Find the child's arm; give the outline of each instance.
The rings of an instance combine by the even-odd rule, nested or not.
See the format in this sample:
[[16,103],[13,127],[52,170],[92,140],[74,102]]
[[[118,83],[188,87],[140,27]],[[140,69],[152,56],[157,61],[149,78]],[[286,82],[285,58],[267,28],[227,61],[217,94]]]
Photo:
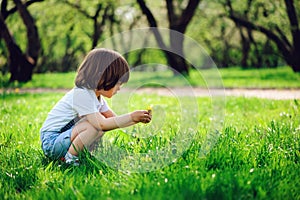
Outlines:
[[105,118],[116,117],[117,115],[111,110],[109,110],[105,112],[101,112],[101,113]]
[[96,129],[106,131],[114,129],[119,128],[130,126],[140,122],[145,123],[149,123],[151,120],[151,116],[148,111],[142,110],[138,110],[140,111],[134,111],[134,112],[118,116],[107,118],[100,113],[95,113],[89,114],[87,115],[87,119]]

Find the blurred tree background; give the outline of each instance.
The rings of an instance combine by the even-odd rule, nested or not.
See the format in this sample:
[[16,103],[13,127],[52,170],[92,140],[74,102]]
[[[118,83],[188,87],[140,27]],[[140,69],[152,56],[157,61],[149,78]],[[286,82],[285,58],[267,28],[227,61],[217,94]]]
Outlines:
[[[290,0],[175,0],[152,1],[140,0],[115,1],[111,0],[95,0],[91,1],[69,0],[1,0],[0,29],[0,67],[2,74],[10,74],[10,81],[16,81],[25,82],[31,80],[32,73],[63,72],[74,71],[87,52],[112,35],[137,28],[148,27],[170,28],[191,37],[201,44],[219,67],[224,68],[239,66],[245,68],[274,68],[284,65],[288,65],[296,72],[300,72],[300,29],[299,25],[300,13],[300,1]],[[132,67],[144,63],[151,62],[167,64],[173,68],[175,72],[186,74],[193,68],[179,57],[171,54],[167,51],[161,51],[150,49],[143,49],[124,55]],[[184,41],[173,41],[171,35],[169,45],[162,43],[159,34],[153,32],[159,45],[164,45],[166,49],[179,48]],[[191,52],[182,52],[183,55]]]

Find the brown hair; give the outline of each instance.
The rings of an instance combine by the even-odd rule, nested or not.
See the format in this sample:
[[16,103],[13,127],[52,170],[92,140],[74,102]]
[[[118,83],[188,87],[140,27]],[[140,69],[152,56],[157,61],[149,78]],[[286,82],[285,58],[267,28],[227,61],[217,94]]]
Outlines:
[[97,48],[99,49],[94,49],[90,51],[81,64],[78,69],[77,74],[75,81],[75,85],[78,87],[84,87],[88,89],[96,89],[100,90],[101,89],[108,90],[114,87],[118,82],[125,83],[129,80],[129,67],[127,62],[122,56],[122,55],[114,51],[102,48]]

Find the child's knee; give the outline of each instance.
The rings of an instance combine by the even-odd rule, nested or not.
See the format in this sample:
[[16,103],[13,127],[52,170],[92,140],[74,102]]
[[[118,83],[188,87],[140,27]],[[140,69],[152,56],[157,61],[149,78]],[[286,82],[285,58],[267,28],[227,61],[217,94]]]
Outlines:
[[98,135],[98,131],[99,132],[93,125],[87,122],[87,124],[86,128],[89,133],[95,137],[99,136]]
[[104,131],[96,129],[93,125],[88,122],[86,123],[88,123],[87,130],[89,133],[90,131],[91,135],[92,133],[95,138],[102,137],[104,133]]

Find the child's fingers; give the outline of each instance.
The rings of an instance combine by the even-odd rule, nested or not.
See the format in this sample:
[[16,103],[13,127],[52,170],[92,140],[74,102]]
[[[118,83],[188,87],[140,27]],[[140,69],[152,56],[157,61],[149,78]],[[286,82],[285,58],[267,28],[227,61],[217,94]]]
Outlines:
[[149,123],[150,122],[152,117],[150,113],[147,111],[146,110],[141,118],[141,122],[144,123]]
[[146,119],[146,123],[149,123],[151,121],[152,117],[151,113],[149,113]]

